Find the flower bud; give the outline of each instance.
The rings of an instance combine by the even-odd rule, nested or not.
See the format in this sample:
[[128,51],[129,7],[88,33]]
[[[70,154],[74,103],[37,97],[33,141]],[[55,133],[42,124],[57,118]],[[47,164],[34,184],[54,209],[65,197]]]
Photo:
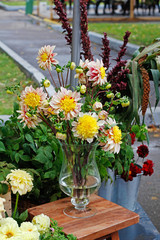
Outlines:
[[47,100],[43,100],[42,104],[44,108],[50,107],[49,106],[49,104]]
[[21,101],[21,99],[18,95],[17,97],[17,100],[20,101]]
[[109,82],[106,86],[106,90],[107,89],[111,88],[111,84]]
[[108,116],[108,113],[104,110],[103,110],[99,112],[98,115],[99,119],[104,120],[106,120]]
[[57,73],[60,73],[61,72],[61,68],[56,67],[58,68],[56,68]]
[[76,68],[76,73],[83,73],[83,69],[80,68]]
[[105,96],[108,98],[113,98],[114,96],[114,94],[113,93],[109,93]]
[[45,88],[49,87],[50,86],[50,82],[47,78],[47,80],[45,80],[43,84]]
[[121,93],[119,92],[117,92],[115,96],[118,98],[120,98],[121,97]]
[[70,67],[71,70],[74,70],[76,66],[77,65],[73,62],[71,62]]
[[66,134],[65,134],[58,132],[56,134],[56,138],[62,140],[66,140],[66,136],[67,138]]
[[6,93],[9,94],[13,94],[13,92],[9,90],[7,90]]
[[28,112],[26,112],[26,114],[28,117],[32,117],[32,115]]
[[101,110],[103,106],[101,102],[96,102],[93,104],[93,108],[96,112],[97,111]]
[[123,107],[128,107],[130,105],[130,101],[126,101],[128,102],[122,102],[121,105]]
[[80,89],[80,93],[83,94],[86,92],[86,86],[85,85],[81,85]]

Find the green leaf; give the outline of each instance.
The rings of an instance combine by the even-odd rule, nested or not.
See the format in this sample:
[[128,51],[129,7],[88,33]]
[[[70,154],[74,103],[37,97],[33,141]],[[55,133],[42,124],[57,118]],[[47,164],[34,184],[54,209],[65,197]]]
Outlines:
[[17,151],[18,149],[19,151],[19,143],[13,145],[13,150]]
[[39,152],[41,153],[37,153],[39,154],[33,159],[41,163],[45,163],[45,165],[48,161],[48,158],[42,153],[44,152]]
[[0,141],[0,152],[5,152],[6,150],[4,145],[3,142]]
[[26,161],[31,161],[31,157],[28,155],[21,155],[20,157],[22,160],[28,162]]
[[16,153],[15,155],[15,159],[16,163],[18,163],[20,159],[20,157],[19,153]]
[[156,99],[155,108],[158,104],[160,99],[159,89],[159,86],[160,72],[156,69],[150,69],[151,72],[153,77],[154,85],[155,89]]
[[25,210],[24,212],[20,214],[19,218],[21,222],[24,222],[28,217],[28,210]]
[[25,134],[25,137],[28,142],[33,143],[34,143],[32,136],[29,134]]
[[0,183],[0,194],[6,194],[8,191],[8,185],[4,183]]
[[47,178],[54,179],[55,178],[57,174],[56,175],[56,170],[54,169],[51,171],[45,172],[44,176],[45,180]]
[[52,149],[55,153],[56,155],[58,152],[58,147],[55,141],[53,140],[52,139],[51,145]]

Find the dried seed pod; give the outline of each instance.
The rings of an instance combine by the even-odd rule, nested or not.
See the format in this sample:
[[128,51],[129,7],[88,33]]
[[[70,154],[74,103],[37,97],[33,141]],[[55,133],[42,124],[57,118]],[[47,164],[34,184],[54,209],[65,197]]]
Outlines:
[[142,75],[143,83],[143,90],[142,105],[142,115],[144,116],[146,112],[148,106],[149,100],[150,87],[149,76],[148,72],[142,65],[142,63],[145,59],[147,55],[143,56],[145,57],[140,58],[138,62],[140,66],[140,70]]

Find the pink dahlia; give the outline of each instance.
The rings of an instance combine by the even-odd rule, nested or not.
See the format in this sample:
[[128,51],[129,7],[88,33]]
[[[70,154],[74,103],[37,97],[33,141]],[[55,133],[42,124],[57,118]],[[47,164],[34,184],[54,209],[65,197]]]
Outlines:
[[96,63],[95,61],[91,61],[88,65],[89,70],[86,75],[88,76],[88,80],[94,83],[92,84],[93,88],[94,86],[99,85],[101,86],[107,82],[106,73],[105,71],[106,69],[103,65],[102,59],[100,62],[97,58]]
[[75,92],[77,91],[73,92],[71,90],[67,90],[67,89],[62,87],[59,89],[61,90],[56,93],[55,93],[50,102],[50,106],[52,107],[55,114],[60,114],[58,113],[63,112],[65,116],[65,120],[69,120],[72,119],[78,115],[81,109],[82,103],[79,103],[80,99],[81,101],[80,94],[81,93]]
[[55,59],[54,58],[57,54],[58,53],[53,53],[53,51],[55,48],[55,46],[46,45],[40,49],[38,53],[38,57],[36,59],[38,60],[39,66],[40,68],[44,70],[48,69],[51,70],[52,63],[54,65],[56,65],[58,64],[58,61]]

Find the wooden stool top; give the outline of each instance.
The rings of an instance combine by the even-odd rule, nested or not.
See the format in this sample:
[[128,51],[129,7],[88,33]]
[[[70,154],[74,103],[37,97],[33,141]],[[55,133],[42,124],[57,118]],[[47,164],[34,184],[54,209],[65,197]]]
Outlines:
[[76,236],[78,240],[91,240],[99,238],[113,233],[119,230],[139,222],[139,215],[118,205],[107,200],[103,198],[93,194],[90,198],[89,206],[94,206],[97,210],[97,214],[91,217],[80,219],[76,218],[72,218],[67,216],[63,213],[63,209],[71,204],[69,197],[45,204],[35,207],[28,209],[29,216],[31,219],[35,216],[43,213],[47,215],[57,221],[59,226],[63,227],[63,231],[67,234],[72,234]]

